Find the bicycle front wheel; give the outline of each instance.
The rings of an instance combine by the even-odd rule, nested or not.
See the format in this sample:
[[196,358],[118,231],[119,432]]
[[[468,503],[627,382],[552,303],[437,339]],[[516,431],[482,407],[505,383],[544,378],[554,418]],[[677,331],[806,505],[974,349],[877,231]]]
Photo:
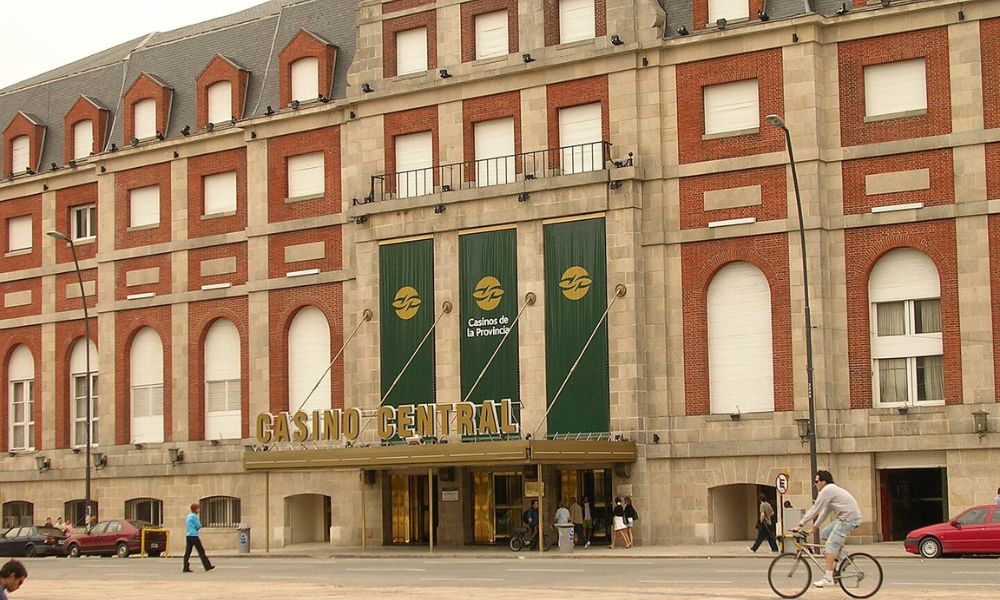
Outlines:
[[515,534],[510,537],[509,543],[510,549],[515,552],[520,551],[524,547],[525,543],[522,537],[517,534]]
[[795,553],[784,553],[775,558],[771,563],[768,572],[768,582],[773,591],[782,598],[796,598],[804,594],[810,584],[812,575],[810,566],[806,559]]
[[883,573],[880,563],[873,557],[865,553],[852,553],[843,559],[839,564],[836,576],[843,591],[854,598],[868,598],[875,594],[882,587]]

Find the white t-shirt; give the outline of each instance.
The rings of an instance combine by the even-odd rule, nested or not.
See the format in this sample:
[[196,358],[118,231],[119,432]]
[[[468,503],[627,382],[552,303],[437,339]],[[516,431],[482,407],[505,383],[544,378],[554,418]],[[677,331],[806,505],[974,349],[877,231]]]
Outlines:
[[555,514],[555,524],[571,524],[571,517],[570,513],[568,509],[564,507],[560,507]]

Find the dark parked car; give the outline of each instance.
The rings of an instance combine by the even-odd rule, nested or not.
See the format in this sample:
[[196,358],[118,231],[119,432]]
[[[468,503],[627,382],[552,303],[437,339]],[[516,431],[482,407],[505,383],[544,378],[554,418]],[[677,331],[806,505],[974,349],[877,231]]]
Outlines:
[[907,552],[920,555],[926,558],[935,558],[947,554],[1000,554],[1000,505],[983,505],[969,508],[948,522],[928,526],[911,531],[905,539],[904,546]]
[[[79,531],[70,535],[65,542],[66,554],[72,557],[88,554],[127,557],[132,553],[139,553],[143,528],[151,528],[150,524],[142,521],[122,520],[100,521],[88,531]],[[150,556],[156,557],[166,550],[164,537],[158,534],[152,535],[147,534],[146,549]]]
[[66,536],[58,529],[54,527],[38,526],[11,527],[0,536],[0,556],[30,557],[41,556],[63,556],[64,541]]

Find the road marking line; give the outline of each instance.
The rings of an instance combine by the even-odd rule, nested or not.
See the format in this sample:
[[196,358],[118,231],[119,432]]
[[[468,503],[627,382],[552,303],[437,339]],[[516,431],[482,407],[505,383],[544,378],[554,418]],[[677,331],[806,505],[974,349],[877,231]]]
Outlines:
[[584,573],[585,569],[539,569],[517,568],[505,569],[509,572],[546,573]]
[[[351,572],[384,572],[388,569],[384,568],[347,568],[346,571]],[[416,568],[393,568],[387,570],[394,571],[423,572],[426,572],[426,569]]]
[[893,582],[892,586],[919,586],[923,587],[930,586],[939,586],[943,587],[956,586],[970,586],[993,587],[1000,587],[1000,584],[988,583],[965,583],[953,582],[955,583],[947,582],[924,582],[920,583],[916,582]]
[[731,584],[733,581],[711,580],[640,580],[639,583],[646,584]]
[[421,578],[421,581],[444,582],[500,582],[504,581],[503,579],[475,578]]

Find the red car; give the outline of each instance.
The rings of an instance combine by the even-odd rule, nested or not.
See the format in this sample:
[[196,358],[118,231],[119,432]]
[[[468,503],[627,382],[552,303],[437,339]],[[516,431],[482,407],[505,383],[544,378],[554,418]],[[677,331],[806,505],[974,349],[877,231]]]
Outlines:
[[[132,553],[140,553],[142,529],[151,527],[150,524],[141,521],[123,520],[110,520],[99,522],[88,531],[81,531],[70,535],[64,543],[67,556],[76,557],[86,554],[127,557]],[[166,549],[163,537],[147,535],[146,548],[148,554],[154,557],[158,556]]]
[[910,532],[906,537],[904,547],[907,552],[920,555],[926,558],[935,558],[947,554],[1000,554],[1000,505],[983,505],[969,508],[948,522],[920,528]]

